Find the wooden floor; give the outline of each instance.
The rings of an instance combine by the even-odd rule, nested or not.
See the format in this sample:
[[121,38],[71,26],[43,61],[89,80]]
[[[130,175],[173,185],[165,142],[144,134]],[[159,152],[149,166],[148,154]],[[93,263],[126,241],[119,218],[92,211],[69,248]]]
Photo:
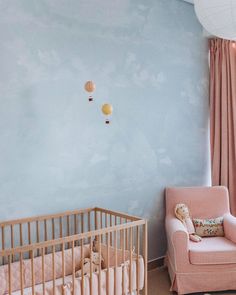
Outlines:
[[[175,295],[177,294],[169,291],[170,287],[170,282],[167,270],[165,269],[167,268],[161,268],[161,269],[149,271],[148,274],[148,291],[149,289],[148,295],[168,295],[172,294]],[[231,291],[227,292],[222,292],[202,293],[197,293],[197,295],[208,294],[214,294],[221,295],[225,294],[230,295],[236,295],[236,291]]]

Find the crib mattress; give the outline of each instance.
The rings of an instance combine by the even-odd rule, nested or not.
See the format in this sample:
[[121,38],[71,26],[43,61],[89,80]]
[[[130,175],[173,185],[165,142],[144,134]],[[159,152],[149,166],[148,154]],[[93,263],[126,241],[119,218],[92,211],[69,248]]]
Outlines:
[[[139,270],[139,276],[137,279],[137,265],[136,261],[132,261],[132,266],[131,283],[129,277],[129,272],[130,264],[128,260],[126,262],[115,268],[113,267],[108,268],[109,274],[109,294],[112,295],[114,294],[119,295],[123,295],[123,288],[125,294],[128,294],[130,289],[130,282],[131,284],[131,290],[135,291],[138,287],[140,291],[144,285],[144,261],[142,256],[139,256],[138,260]],[[72,274],[65,277],[64,285],[62,278],[55,279],[55,295],[72,295]],[[84,295],[99,295],[99,273],[92,273],[92,293],[90,287],[90,279],[89,275],[84,275]],[[101,295],[106,295],[107,277],[107,269],[101,270]],[[81,278],[75,278],[75,295],[79,295],[82,294],[81,286],[82,280]],[[45,295],[53,295],[53,281],[49,281],[45,283]],[[43,284],[35,285],[35,295],[43,295]],[[24,295],[32,295],[32,288],[24,288]],[[19,290],[11,293],[13,295],[21,295],[21,291]],[[116,278],[116,287],[115,284],[115,276]]]

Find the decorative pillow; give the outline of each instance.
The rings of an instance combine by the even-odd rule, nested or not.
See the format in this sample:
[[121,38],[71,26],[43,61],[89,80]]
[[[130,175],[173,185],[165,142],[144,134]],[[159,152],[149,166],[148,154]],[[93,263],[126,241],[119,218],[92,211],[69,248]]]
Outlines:
[[211,237],[224,236],[223,219],[223,217],[217,217],[219,218],[209,219],[193,219],[193,223],[195,228],[196,234],[202,237]]

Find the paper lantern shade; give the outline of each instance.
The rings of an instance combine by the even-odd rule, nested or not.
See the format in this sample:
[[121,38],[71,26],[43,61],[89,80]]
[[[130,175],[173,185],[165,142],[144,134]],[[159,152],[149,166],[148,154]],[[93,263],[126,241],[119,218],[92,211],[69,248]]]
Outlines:
[[113,109],[112,105],[108,104],[104,104],[102,107],[102,111],[104,115],[111,115],[113,111]]
[[[108,116],[112,114],[113,110],[113,109],[112,105],[108,104],[104,104],[103,106],[102,104],[102,111],[104,115]],[[107,118],[105,122],[107,124],[111,123],[109,122],[111,121]]]
[[200,22],[207,31],[211,34],[220,38],[232,40],[236,40],[236,1],[234,0],[194,0],[195,11],[198,18]]
[[88,81],[86,82],[84,87],[87,92],[92,93],[94,90],[95,92],[96,87],[94,82],[92,81]]
[[[96,87],[94,82],[92,81],[87,81],[84,86],[84,87],[87,92],[92,93],[94,90],[95,92]],[[91,95],[90,94],[88,99],[90,102],[93,101],[93,96]]]

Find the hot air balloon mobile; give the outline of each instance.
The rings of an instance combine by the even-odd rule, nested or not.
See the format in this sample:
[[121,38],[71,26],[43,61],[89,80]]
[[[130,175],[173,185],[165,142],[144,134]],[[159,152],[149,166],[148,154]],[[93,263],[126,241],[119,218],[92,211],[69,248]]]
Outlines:
[[110,122],[109,117],[112,113],[113,112],[113,108],[111,104],[105,103],[107,104],[103,104],[101,109],[104,115],[107,116],[108,116],[105,121],[106,124],[109,124]]
[[84,86],[85,90],[90,93],[88,100],[91,102],[93,101],[93,98],[92,93],[95,91],[96,87],[95,83],[92,81],[87,81]]

